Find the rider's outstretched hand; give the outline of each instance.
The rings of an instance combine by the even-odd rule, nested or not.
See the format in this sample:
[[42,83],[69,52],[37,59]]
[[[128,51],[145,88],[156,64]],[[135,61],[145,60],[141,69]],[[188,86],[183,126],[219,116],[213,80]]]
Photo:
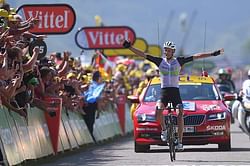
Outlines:
[[221,49],[215,51],[210,55],[214,56],[217,56],[224,53],[224,49],[222,47]]
[[124,48],[130,48],[131,46],[131,42],[128,40],[124,40],[123,45]]

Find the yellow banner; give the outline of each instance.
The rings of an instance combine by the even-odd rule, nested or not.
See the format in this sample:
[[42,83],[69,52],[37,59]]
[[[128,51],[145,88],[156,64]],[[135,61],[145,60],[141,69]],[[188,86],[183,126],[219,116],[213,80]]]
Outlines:
[[[147,49],[146,53],[151,54],[153,56],[157,57],[161,57],[162,55],[161,47],[160,47],[157,45],[148,45],[148,49]],[[130,57],[134,59],[140,60],[144,59],[144,58],[137,56],[134,54],[133,57]]]
[[[128,56],[135,56],[135,54],[131,51],[128,49],[104,49],[104,55],[109,56],[117,56],[121,55]],[[133,46],[143,51],[143,52],[147,52],[146,51],[148,47],[147,42],[142,38],[137,38]]]
[[162,50],[160,46],[158,45],[149,45],[148,48],[147,53],[151,54],[152,55],[157,57],[161,57],[162,55]]
[[[180,75],[179,80],[180,81],[179,84],[191,84],[193,85],[195,83],[199,84],[204,83],[214,83],[213,78],[208,76],[208,77],[203,76],[189,75]],[[160,84],[160,78],[158,77],[154,77],[156,78],[152,79],[151,84]]]

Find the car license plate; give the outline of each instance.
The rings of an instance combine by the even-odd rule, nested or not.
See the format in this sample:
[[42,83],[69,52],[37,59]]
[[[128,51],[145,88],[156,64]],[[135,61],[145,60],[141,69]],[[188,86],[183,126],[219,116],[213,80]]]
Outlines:
[[[186,133],[194,133],[195,132],[195,128],[192,126],[185,126],[183,132]],[[178,131],[178,127],[176,127],[176,131]]]
[[190,127],[184,127],[184,132],[187,133],[193,133],[195,131],[193,126],[188,126]]

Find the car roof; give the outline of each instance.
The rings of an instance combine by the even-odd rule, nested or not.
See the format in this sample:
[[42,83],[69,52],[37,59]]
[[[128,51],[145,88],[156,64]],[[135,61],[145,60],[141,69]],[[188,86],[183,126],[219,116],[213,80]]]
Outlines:
[[[214,84],[214,81],[212,77],[206,76],[189,75],[180,75],[179,80],[179,84],[197,84],[195,83],[202,84],[200,83]],[[159,84],[160,82],[160,78],[158,77],[154,77],[151,82],[151,84]]]

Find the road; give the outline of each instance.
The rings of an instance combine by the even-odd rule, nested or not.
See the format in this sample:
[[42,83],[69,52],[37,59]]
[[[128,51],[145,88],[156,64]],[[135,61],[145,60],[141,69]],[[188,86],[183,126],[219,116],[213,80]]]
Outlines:
[[72,152],[66,152],[55,157],[49,157],[35,161],[25,163],[25,165],[56,166],[83,166],[90,165],[94,166],[107,165],[111,166],[124,165],[172,165],[170,164],[179,165],[250,165],[250,142],[249,138],[246,134],[242,133],[238,127],[237,122],[231,126],[232,140],[232,151],[224,152],[217,150],[217,145],[193,146],[185,146],[185,151],[177,153],[177,160],[173,163],[170,161],[168,152],[167,147],[163,146],[152,146],[150,152],[144,153],[135,153],[133,147],[134,149],[133,136],[127,136],[123,138],[117,138],[113,141],[107,142],[107,143],[94,146],[84,147]]

